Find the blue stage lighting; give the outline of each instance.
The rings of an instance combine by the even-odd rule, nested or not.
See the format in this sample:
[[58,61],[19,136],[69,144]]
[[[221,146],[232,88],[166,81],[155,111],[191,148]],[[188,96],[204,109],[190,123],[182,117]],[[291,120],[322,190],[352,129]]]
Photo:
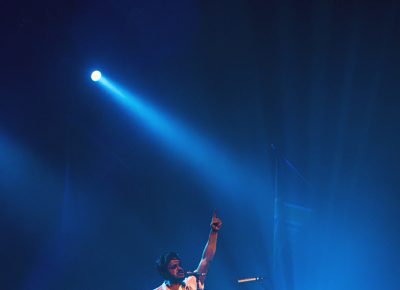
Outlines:
[[102,76],[100,71],[96,70],[94,71],[93,71],[91,75],[91,79],[96,82],[100,80]]
[[237,193],[239,197],[244,192],[266,191],[266,182],[253,169],[245,166],[239,161],[227,154],[225,150],[213,142],[208,138],[197,133],[174,118],[158,110],[153,106],[145,101],[136,94],[123,89],[107,78],[103,77],[97,82],[102,85],[114,98],[114,100],[124,106],[135,118],[139,118],[143,123],[154,135],[162,140],[164,145],[168,147],[172,152],[176,153],[176,158],[181,158],[189,164],[212,185],[222,192],[231,195]]

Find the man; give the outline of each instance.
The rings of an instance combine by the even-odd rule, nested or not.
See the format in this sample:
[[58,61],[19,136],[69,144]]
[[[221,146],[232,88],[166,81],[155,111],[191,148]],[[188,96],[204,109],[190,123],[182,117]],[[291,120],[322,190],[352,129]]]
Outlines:
[[200,262],[196,270],[187,276],[185,271],[182,266],[180,257],[176,253],[172,252],[166,253],[159,258],[156,263],[158,271],[164,279],[164,283],[154,290],[204,290],[204,280],[209,266],[215,255],[218,236],[218,232],[222,225],[222,221],[217,217],[215,212],[214,212],[211,223],[211,228],[208,240],[203,252]]

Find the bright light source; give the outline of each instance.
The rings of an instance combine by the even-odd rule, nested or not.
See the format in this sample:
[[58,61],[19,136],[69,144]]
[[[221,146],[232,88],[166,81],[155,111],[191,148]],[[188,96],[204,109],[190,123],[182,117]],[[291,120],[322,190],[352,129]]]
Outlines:
[[95,71],[93,71],[91,75],[91,79],[96,82],[100,80],[102,75],[101,76],[101,72],[97,70]]

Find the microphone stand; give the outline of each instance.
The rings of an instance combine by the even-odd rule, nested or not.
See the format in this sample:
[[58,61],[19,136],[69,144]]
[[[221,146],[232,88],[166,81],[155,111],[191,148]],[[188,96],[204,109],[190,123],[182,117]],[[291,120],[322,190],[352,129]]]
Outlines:
[[263,283],[265,279],[262,277],[256,277],[252,278],[246,278],[237,280],[238,285],[239,284],[256,283],[262,287],[260,288],[268,289],[267,285],[264,283]]

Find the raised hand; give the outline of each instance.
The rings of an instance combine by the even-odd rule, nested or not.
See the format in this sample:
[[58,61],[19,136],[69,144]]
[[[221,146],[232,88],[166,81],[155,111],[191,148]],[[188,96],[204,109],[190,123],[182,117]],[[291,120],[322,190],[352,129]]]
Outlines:
[[216,212],[214,211],[210,226],[211,226],[211,227],[214,232],[218,232],[222,226],[222,222],[221,219],[220,219],[216,216]]

